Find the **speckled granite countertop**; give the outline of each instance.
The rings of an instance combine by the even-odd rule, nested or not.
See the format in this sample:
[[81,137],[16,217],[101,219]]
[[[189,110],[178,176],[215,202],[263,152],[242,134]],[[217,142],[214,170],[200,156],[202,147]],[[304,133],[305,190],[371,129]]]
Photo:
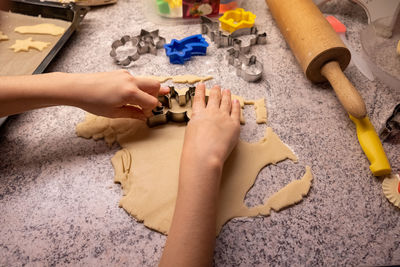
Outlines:
[[[382,192],[381,181],[370,174],[368,162],[357,141],[355,128],[342,108],[328,85],[316,86],[308,83],[276,26],[263,0],[244,1],[243,7],[257,14],[257,26],[268,33],[268,45],[255,47],[251,50],[265,63],[264,80],[255,84],[246,83],[233,74],[233,67],[222,64],[225,49],[217,50],[212,43],[206,57],[198,57],[182,66],[170,65],[162,50],[158,56],[143,55],[130,70],[134,74],[189,74],[212,75],[216,78],[207,85],[220,84],[249,99],[266,97],[269,124],[300,158],[299,165],[288,161],[263,169],[253,188],[249,191],[246,201],[247,205],[256,205],[291,180],[299,178],[303,173],[305,164],[311,165],[314,173],[314,183],[309,195],[300,204],[267,217],[233,220],[226,224],[217,240],[214,259],[217,266],[314,265],[379,265],[400,263],[400,210],[388,202]],[[10,117],[0,129],[0,266],[23,265],[90,265],[107,266],[111,265],[150,266],[156,265],[162,252],[165,237],[146,228],[117,206],[122,193],[120,186],[113,183],[113,171],[110,160],[119,148],[116,144],[111,149],[102,141],[87,140],[76,137],[74,128],[84,117],[84,111],[71,107],[53,107]],[[93,9],[83,21],[80,31],[75,34],[47,71],[80,72],[93,72],[117,69],[108,55],[111,42],[125,34],[137,34],[141,28],[152,30],[158,28],[167,39],[180,38],[199,32],[199,25],[161,26],[147,21],[140,1],[120,0],[115,5]],[[380,127],[400,98],[400,94],[377,82],[369,82],[353,65],[345,70],[348,77],[360,91],[366,102],[370,118],[376,127]],[[323,13],[335,15],[347,25],[350,42],[359,51],[359,31],[367,24],[367,17],[360,7],[348,1],[333,1],[323,8]],[[251,142],[262,138],[266,126],[255,125],[252,111],[246,109],[247,124],[242,127],[241,137]],[[384,147],[395,171],[400,171],[399,143],[385,143]]]

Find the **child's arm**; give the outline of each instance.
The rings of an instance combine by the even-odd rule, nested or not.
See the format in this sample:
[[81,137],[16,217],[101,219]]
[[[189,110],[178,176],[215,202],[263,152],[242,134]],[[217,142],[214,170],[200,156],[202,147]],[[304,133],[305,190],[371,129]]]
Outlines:
[[178,194],[172,223],[161,260],[159,266],[208,266],[212,264],[213,253],[215,244],[216,226],[217,202],[223,165],[232,150],[237,143],[240,129],[239,117],[240,113],[240,106],[237,100],[231,102],[231,96],[230,91],[224,90],[221,97],[220,87],[215,87],[211,90],[207,106],[205,104],[205,87],[201,84],[196,89],[193,106],[193,114],[186,131],[180,166]]
[[[67,105],[79,107],[87,111],[98,115],[110,117],[121,117],[136,118],[144,120],[146,117],[151,115],[151,110],[158,105],[157,95],[169,93],[169,89],[165,88],[160,88],[159,82],[152,80],[140,78],[135,78],[125,70],[119,70],[111,72],[87,74],[54,73],[25,76],[12,76],[0,77],[0,117],[20,113],[28,110],[45,107],[59,105]],[[130,106],[126,104],[137,105],[142,108]]]

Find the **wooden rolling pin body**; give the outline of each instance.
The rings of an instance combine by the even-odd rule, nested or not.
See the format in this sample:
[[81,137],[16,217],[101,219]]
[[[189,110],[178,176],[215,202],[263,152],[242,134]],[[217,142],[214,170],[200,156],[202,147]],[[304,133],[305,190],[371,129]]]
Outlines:
[[[346,68],[350,61],[351,56],[349,51],[345,46],[329,23],[312,0],[265,0],[269,8],[282,33],[302,68],[307,78],[313,82],[322,82],[328,80],[333,87],[341,103],[348,113],[357,118],[362,118],[366,116],[366,112],[365,103],[358,92],[347,79],[342,71]],[[326,66],[328,62],[337,62],[337,64],[332,64]]]

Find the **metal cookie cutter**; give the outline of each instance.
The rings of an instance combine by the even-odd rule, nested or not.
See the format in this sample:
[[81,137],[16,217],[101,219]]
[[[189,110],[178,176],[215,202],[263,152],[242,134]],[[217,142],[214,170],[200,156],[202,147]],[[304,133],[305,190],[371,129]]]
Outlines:
[[[264,31],[264,33],[260,34],[255,33],[256,36],[254,38],[250,39],[250,41],[249,45],[245,46],[242,46],[242,41],[238,39],[234,39],[234,41],[233,46],[235,50],[238,50],[243,53],[249,53],[251,49],[251,46],[261,44],[266,44],[267,42],[267,35]],[[255,32],[257,32],[257,28],[253,27],[255,28],[245,29],[241,29],[237,31],[246,30],[250,30],[255,29]],[[252,34],[254,33],[250,33],[248,34]]]
[[383,141],[385,141],[399,134],[400,132],[400,104],[398,104],[395,108],[392,115],[389,117],[385,124],[380,133],[380,137],[381,137]]
[[[263,70],[263,64],[257,60],[255,56],[248,57],[243,54],[249,53],[253,45],[262,44],[267,44],[267,33],[258,34],[258,29],[255,27],[238,29],[229,35],[225,35],[223,32],[219,31],[219,23],[212,20],[207,17],[202,16],[201,30],[202,34],[206,34],[218,47],[223,47],[234,46],[227,51],[227,55],[228,63],[236,67],[236,74],[240,77],[249,82],[255,82],[261,78]],[[242,41],[236,38],[245,35],[256,35],[250,41],[248,46],[242,46]]]
[[[223,32],[219,30],[219,23],[210,19],[210,18],[203,16],[201,18],[201,33],[206,35],[215,43],[217,47],[225,47],[234,46],[238,50],[244,53],[250,52],[251,46],[258,44],[267,44],[267,35],[265,32],[259,35],[257,27],[245,28],[239,29],[228,35],[224,34]],[[250,39],[249,45],[245,46],[242,46],[242,41],[236,38],[246,35],[255,35],[254,38]]]
[[236,74],[240,77],[249,82],[254,82],[258,80],[262,77],[263,69],[263,64],[257,60],[256,56],[252,55],[253,56],[248,57],[244,54],[234,48],[230,48],[227,51],[226,59],[227,58],[229,64],[234,66],[236,69]]
[[170,94],[163,96],[159,96],[159,100],[162,104],[162,106],[157,108],[151,112],[153,112],[153,116],[147,119],[147,125],[151,128],[160,125],[165,124],[171,121],[174,122],[188,122],[190,118],[189,118],[187,110],[179,111],[179,112],[168,110],[172,108],[171,98],[175,98],[180,106],[185,106],[191,100],[194,95],[195,87],[190,87],[186,90],[179,91],[181,90],[176,89],[172,86],[170,86]]
[[[142,29],[140,35],[132,37],[128,35],[123,36],[120,40],[117,40],[112,43],[111,48],[110,55],[118,65],[128,66],[132,62],[138,60],[142,54],[149,53],[154,54],[152,55],[157,55],[157,49],[163,48],[164,44],[166,43],[165,38],[159,36],[159,30],[157,30],[150,32]],[[134,49],[134,50],[131,54],[122,59],[119,58],[118,48],[125,46],[129,41]]]

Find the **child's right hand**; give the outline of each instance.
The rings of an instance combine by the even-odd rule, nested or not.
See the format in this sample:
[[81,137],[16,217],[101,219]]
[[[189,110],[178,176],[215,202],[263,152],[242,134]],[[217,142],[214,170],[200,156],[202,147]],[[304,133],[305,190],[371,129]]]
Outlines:
[[[126,70],[119,70],[117,71],[100,73],[84,74],[73,74],[76,78],[77,84],[78,96],[74,105],[95,114],[112,118],[121,117],[135,118],[144,120],[148,117],[152,115],[152,111],[159,103],[157,96],[169,93],[169,88],[165,87],[160,87],[159,81],[143,78],[137,78],[133,76]],[[138,107],[132,106],[137,105]]]
[[193,101],[192,109],[193,113],[186,130],[182,157],[182,161],[189,161],[198,165],[209,164],[214,167],[222,168],[225,161],[237,143],[240,130],[240,103],[236,100],[231,101],[231,94],[229,90],[221,90],[219,86],[215,86],[211,89],[207,105],[205,103],[205,88],[204,84],[199,84],[196,89],[195,95]]

